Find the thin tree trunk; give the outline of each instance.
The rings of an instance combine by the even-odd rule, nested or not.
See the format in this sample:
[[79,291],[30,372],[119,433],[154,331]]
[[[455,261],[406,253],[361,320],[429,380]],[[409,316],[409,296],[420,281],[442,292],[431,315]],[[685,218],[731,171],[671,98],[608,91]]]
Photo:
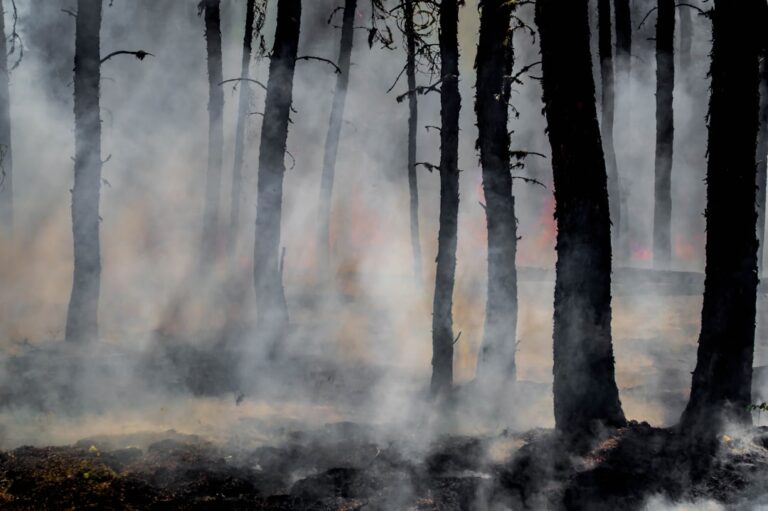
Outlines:
[[293,81],[298,47],[301,18],[301,0],[279,0],[274,44],[270,62],[269,76],[261,135],[257,192],[257,211],[255,231],[254,266],[258,331],[263,335],[269,349],[276,351],[279,347],[276,342],[287,332],[288,315],[280,265],[280,249],[283,183],[285,168],[284,162],[293,92]]
[[767,179],[768,157],[768,50],[764,49],[762,53],[760,84],[760,108],[759,113],[760,127],[757,150],[757,178],[758,192],[757,201],[758,213],[757,232],[759,244],[758,253],[758,265],[759,275],[762,275],[763,268],[766,219],[766,189],[768,185]]
[[[408,145],[408,177],[410,200],[410,231],[414,270],[414,275],[418,283],[422,283],[422,261],[419,222],[419,206],[418,183],[416,169],[417,135],[418,123],[418,95],[412,92],[409,96]],[[404,0],[404,12],[407,53],[406,70],[408,90],[415,91],[416,85],[416,37],[414,23],[414,8],[415,0]]]
[[747,408],[751,401],[752,370],[754,350],[757,284],[756,191],[756,148],[759,100],[758,39],[764,32],[764,26],[759,23],[760,0],[733,2],[729,0],[715,0],[713,19],[713,47],[712,51],[707,180],[705,288],[696,368],[693,375],[690,399],[681,419],[681,426],[695,438],[712,438],[726,420],[751,424],[751,415]]
[[542,56],[544,101],[552,154],[557,220],[557,255],[554,312],[554,407],[557,430],[575,437],[590,431],[594,423],[621,425],[625,423],[615,379],[611,331],[611,243],[606,171],[595,104],[595,89],[591,67],[588,0],[536,0],[536,22],[539,29]]
[[338,62],[341,73],[337,75],[337,80],[326,139],[320,190],[319,212],[318,249],[318,270],[320,279],[327,279],[330,273],[330,218],[335,169],[349,81],[350,63],[353,44],[355,14],[357,7],[357,0],[346,0],[343,13],[342,30]]
[[4,22],[4,8],[0,1],[0,232],[5,235],[11,235],[13,231],[13,175],[11,135],[9,76],[6,37]]
[[671,179],[673,158],[674,125],[673,96],[675,73],[674,56],[675,4],[674,0],[658,0],[656,35],[657,88],[656,95],[656,141],[655,174],[654,231],[654,265],[658,267],[668,267],[672,258],[671,235],[672,204],[671,195]]
[[74,253],[73,285],[68,310],[65,336],[67,341],[89,342],[98,339],[97,320],[101,270],[99,228],[99,204],[101,181],[101,166],[100,73],[100,36],[102,0],[78,0],[77,7],[75,50],[74,84],[75,148],[74,183],[72,191],[72,210]]
[[620,234],[621,223],[620,192],[620,186],[614,144],[615,92],[614,83],[614,72],[611,15],[611,0],[598,0],[598,14],[599,56],[601,72],[602,92],[602,118],[601,129],[608,181],[609,206],[614,244],[616,247]]
[[220,22],[220,0],[204,0],[205,36],[207,44],[207,59],[209,86],[209,125],[208,164],[206,178],[205,201],[203,221],[201,256],[201,263],[205,264],[214,260],[219,255],[221,177],[223,154],[223,113],[224,99],[223,90],[220,84],[223,80],[221,35]]
[[453,347],[454,343],[452,309],[455,278],[459,196],[458,141],[461,100],[459,89],[458,0],[442,0],[440,6],[440,47],[442,84],[441,89],[441,148],[440,169],[441,191],[436,278],[433,308],[433,369],[431,387],[433,395],[443,395],[451,389],[453,378]]
[[[232,179],[229,237],[228,238],[230,255],[234,256],[237,246],[240,230],[240,207],[242,187],[242,170],[244,162],[244,155],[246,128],[251,92],[251,85],[245,80],[240,82],[239,102],[235,141],[235,149]],[[240,78],[250,78],[250,63],[252,55],[252,48],[255,13],[255,0],[247,0],[245,28],[241,66]]]
[[517,315],[518,310],[516,257],[517,247],[517,231],[509,152],[508,112],[511,84],[506,77],[512,74],[514,52],[510,22],[513,6],[504,0],[486,0],[482,5],[479,43],[476,61],[477,77],[476,111],[479,131],[478,145],[481,159],[488,237],[488,281],[484,337],[482,347],[478,357],[477,380],[499,382],[514,381],[516,370],[515,358]]

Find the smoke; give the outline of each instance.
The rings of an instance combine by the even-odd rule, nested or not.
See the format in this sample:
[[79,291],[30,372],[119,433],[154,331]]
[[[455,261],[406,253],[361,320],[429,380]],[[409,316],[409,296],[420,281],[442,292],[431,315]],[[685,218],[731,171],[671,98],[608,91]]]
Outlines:
[[[269,361],[258,330],[245,333],[246,357],[235,361],[220,341],[227,316],[223,287],[233,279],[250,284],[242,306],[248,311],[253,301],[251,261],[263,90],[254,86],[246,137],[242,231],[233,266],[222,264],[201,275],[197,270],[207,153],[207,85],[203,23],[192,2],[116,1],[103,11],[102,52],[143,49],[156,55],[139,62],[131,57],[113,58],[103,67],[102,98],[104,181],[101,198],[103,279],[99,318],[102,344],[83,352],[62,343],[72,267],[70,201],[73,143],[71,66],[74,46],[74,19],[59,9],[71,9],[74,2],[19,2],[21,32],[28,50],[11,83],[17,237],[0,248],[0,347],[4,357],[0,372],[0,447],[70,443],[89,435],[173,429],[221,441],[257,445],[278,439],[280,431],[346,421],[389,426],[389,437],[412,446],[446,433],[488,435],[552,426],[552,310],[555,227],[549,149],[535,68],[513,92],[512,149],[540,152],[548,158],[530,157],[516,174],[543,182],[544,188],[515,179],[521,274],[517,364],[520,385],[507,393],[479,398],[472,385],[484,320],[487,243],[474,111],[474,63],[479,20],[476,1],[469,1],[460,13],[461,131],[460,145],[461,197],[454,317],[456,344],[455,373],[463,401],[447,422],[425,405],[431,354],[431,315],[439,205],[439,176],[419,167],[420,215],[425,274],[421,283],[411,276],[406,165],[407,107],[393,99],[406,89],[404,80],[386,94],[405,62],[402,44],[392,51],[366,45],[366,31],[357,30],[334,188],[331,234],[334,294],[320,289],[315,259],[320,170],[335,78],[332,67],[314,60],[297,64],[288,148],[281,244],[285,247],[284,278],[293,329],[284,342],[287,358],[279,364]],[[702,282],[694,277],[673,291],[614,270],[613,330],[618,384],[627,416],[662,426],[675,423],[687,399],[700,319]],[[673,269],[703,272],[705,143],[709,20],[695,15],[692,68],[688,77],[678,70],[675,98],[676,143],[673,171]],[[616,265],[650,268],[653,211],[654,67],[651,18],[634,36],[632,83],[617,92],[616,150],[623,191],[628,201],[629,257]],[[299,53],[335,60],[340,31],[326,23],[333,1],[305,2]],[[240,66],[244,2],[222,1],[224,79],[238,77]],[[424,126],[439,126],[439,96],[419,96],[418,161],[438,163],[439,133]],[[227,222],[238,93],[225,86],[225,137],[222,230]],[[539,60],[536,40],[522,30],[515,35],[516,70]],[[266,83],[268,61],[255,59],[250,76]],[[269,48],[272,39],[276,2],[270,0],[265,33]],[[653,498],[646,509],[689,509]],[[370,6],[361,1],[356,25],[366,25]],[[637,2],[634,18],[642,18],[652,1]],[[768,352],[762,342],[756,360],[764,365]],[[522,6],[520,16],[532,23],[532,9]],[[515,445],[495,453],[506,457]]]

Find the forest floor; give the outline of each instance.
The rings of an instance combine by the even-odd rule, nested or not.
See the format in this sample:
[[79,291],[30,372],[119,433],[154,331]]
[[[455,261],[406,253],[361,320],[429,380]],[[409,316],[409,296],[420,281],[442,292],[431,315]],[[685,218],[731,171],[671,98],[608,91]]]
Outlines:
[[[581,457],[567,456],[550,430],[534,430],[520,435],[504,434],[494,437],[439,437],[419,457],[394,443],[378,444],[372,427],[347,422],[326,425],[315,430],[287,432],[280,444],[244,450],[218,446],[200,437],[173,432],[87,438],[67,447],[22,447],[0,454],[0,506],[4,509],[262,509],[365,510],[604,509],[650,509],[649,497],[692,502],[715,501],[731,509],[754,509],[759,505],[768,505],[768,427],[721,439],[717,454],[693,464],[673,431],[636,423],[620,430],[604,433],[602,440]],[[500,457],[493,450],[509,453]]]
[[[160,335],[147,349],[115,344],[74,347],[61,343],[17,343],[0,353],[0,509],[213,509],[428,510],[585,509],[594,510],[675,509],[670,502],[694,503],[686,509],[753,509],[768,505],[768,427],[732,432],[720,438],[714,455],[690,457],[683,438],[672,429],[633,422],[627,428],[603,432],[591,449],[579,456],[571,456],[550,429],[533,427],[552,424],[550,309],[551,293],[545,291],[521,310],[520,381],[491,399],[465,381],[459,385],[455,416],[432,413],[426,394],[428,377],[401,368],[337,360],[335,351],[325,358],[307,355],[275,363],[248,365],[249,357],[216,344],[193,344]],[[659,424],[674,424],[685,404],[695,350],[700,299],[644,300],[628,295],[615,304],[617,378],[626,415]],[[380,328],[381,319],[369,329],[382,331],[374,338],[366,328],[352,329],[352,336],[378,348],[398,333]],[[768,366],[755,368],[755,399],[767,399]],[[325,339],[310,327],[297,343],[304,350],[313,338]],[[761,323],[768,326],[768,307],[762,306]]]

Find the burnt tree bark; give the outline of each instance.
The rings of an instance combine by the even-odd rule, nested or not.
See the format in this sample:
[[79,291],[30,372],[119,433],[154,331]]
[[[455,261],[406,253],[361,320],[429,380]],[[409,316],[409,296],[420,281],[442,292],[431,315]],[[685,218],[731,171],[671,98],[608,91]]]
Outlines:
[[209,117],[208,161],[206,178],[205,199],[201,245],[201,264],[212,262],[219,254],[220,230],[220,215],[221,179],[223,155],[223,118],[224,96],[223,90],[220,84],[223,80],[221,31],[220,26],[220,0],[204,0],[202,4],[204,12],[209,90],[209,102],[208,107]]
[[453,350],[454,343],[452,309],[455,278],[459,198],[458,140],[461,99],[459,91],[458,0],[442,0],[440,4],[440,33],[439,37],[441,66],[441,144],[440,171],[441,191],[436,278],[433,307],[433,348],[431,388],[433,395],[443,395],[450,390],[453,380]]
[[621,228],[620,187],[618,171],[614,145],[615,91],[611,13],[611,0],[598,0],[598,42],[602,89],[601,102],[601,130],[608,182],[609,207],[612,226],[613,239],[618,240]]
[[484,337],[477,364],[477,380],[485,382],[499,382],[514,381],[516,376],[515,358],[517,315],[518,310],[516,257],[517,249],[517,230],[509,151],[508,112],[511,84],[508,78],[512,73],[514,51],[510,22],[513,6],[504,0],[485,0],[481,6],[480,34],[476,60],[477,79],[475,107],[479,132],[478,145],[481,160],[488,238],[488,280]]
[[764,28],[759,22],[760,0],[732,1],[716,0],[713,15],[713,47],[712,51],[707,180],[705,288],[696,368],[693,374],[690,399],[681,419],[681,426],[695,437],[713,437],[726,419],[745,424],[751,424],[751,415],[747,408],[751,401],[752,370],[754,349],[757,283],[756,192],[756,144],[758,128],[759,48],[758,39]]
[[[235,139],[235,147],[231,187],[230,224],[228,242],[230,254],[234,256],[240,232],[240,213],[242,186],[242,171],[244,160],[245,139],[249,105],[251,94],[251,88],[248,80],[242,80],[240,84],[238,112]],[[252,50],[255,14],[255,0],[247,0],[246,9],[246,16],[240,77],[248,79],[250,75],[250,63],[252,56]]]
[[557,255],[554,312],[554,409],[557,430],[575,437],[589,432],[594,422],[617,426],[625,423],[615,380],[611,330],[611,241],[606,172],[595,103],[595,89],[591,68],[588,0],[537,0],[535,20],[539,30],[542,54],[544,103],[551,147],[555,192],[557,229]]
[[13,212],[13,170],[11,136],[9,76],[7,41],[4,22],[4,9],[0,1],[0,233],[7,235],[12,235],[14,219]]
[[73,283],[67,315],[65,335],[67,341],[80,342],[90,342],[98,339],[98,307],[101,271],[99,225],[99,207],[102,163],[101,156],[100,83],[100,34],[102,11],[102,0],[77,0],[74,72],[75,160],[74,169],[74,185],[72,191],[72,211],[74,254]]
[[656,133],[654,223],[654,247],[653,251],[654,265],[658,267],[667,267],[672,259],[671,226],[672,213],[671,180],[673,161],[674,126],[673,95],[675,75],[674,52],[675,17],[675,0],[658,0],[656,35],[656,61],[657,65],[656,76],[657,81],[656,96]]
[[298,47],[301,18],[301,0],[279,0],[275,37],[270,63],[263,123],[261,134],[257,191],[257,212],[255,228],[254,269],[258,329],[274,354],[278,347],[277,342],[287,332],[288,316],[279,258],[281,231],[283,184],[285,169],[284,161],[293,93],[293,81]]
[[409,108],[408,131],[408,167],[407,171],[409,187],[410,207],[410,233],[415,277],[418,283],[422,283],[422,256],[420,239],[419,216],[419,205],[418,182],[416,168],[417,136],[418,124],[418,100],[416,91],[416,36],[414,23],[415,5],[415,0],[404,0],[404,22],[407,54],[406,59],[406,72],[408,91],[412,91],[408,96]]
[[338,64],[341,71],[337,78],[326,139],[321,180],[319,207],[319,225],[317,242],[318,254],[318,270],[320,279],[327,279],[330,273],[330,223],[332,196],[338,148],[343,121],[349,79],[351,55],[353,47],[355,14],[357,7],[357,0],[345,0]]
[[758,253],[758,274],[762,276],[765,248],[764,250],[766,219],[766,190],[768,183],[768,68],[768,41],[764,41],[764,47],[762,53],[762,59],[760,71],[760,99],[759,116],[760,124],[757,149],[757,178],[758,194],[757,199],[758,215],[757,232],[759,244]]

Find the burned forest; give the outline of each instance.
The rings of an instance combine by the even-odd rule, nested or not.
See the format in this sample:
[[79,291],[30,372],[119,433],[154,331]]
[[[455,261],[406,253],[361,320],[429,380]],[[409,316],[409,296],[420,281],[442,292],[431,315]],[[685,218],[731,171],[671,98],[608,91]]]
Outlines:
[[768,510],[768,287],[764,285],[768,132],[768,0],[96,0],[0,0],[0,509],[195,509],[438,511],[569,510]]

